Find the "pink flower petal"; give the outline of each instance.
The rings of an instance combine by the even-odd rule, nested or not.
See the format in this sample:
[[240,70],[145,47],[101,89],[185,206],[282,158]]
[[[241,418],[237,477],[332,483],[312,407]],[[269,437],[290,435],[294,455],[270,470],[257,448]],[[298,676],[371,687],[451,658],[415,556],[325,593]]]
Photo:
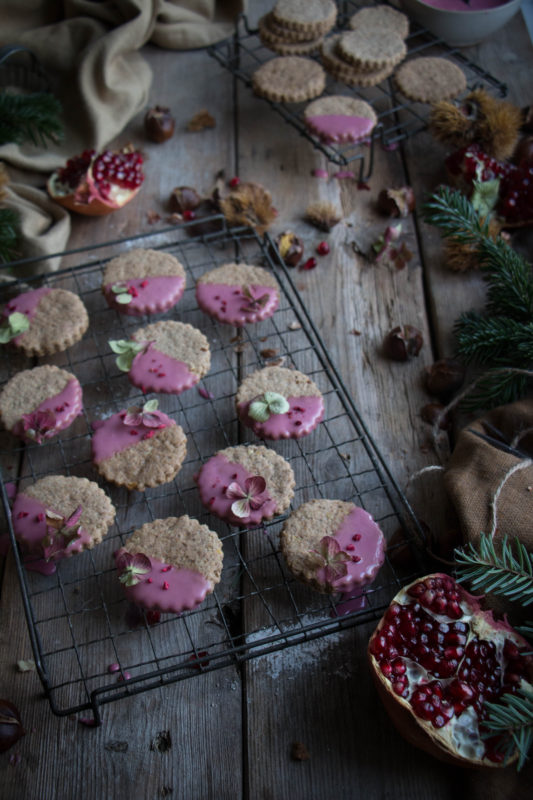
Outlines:
[[68,528],[73,527],[77,524],[81,516],[82,512],[82,507],[83,506],[79,505],[71,516],[65,522],[64,526]]
[[231,506],[231,510],[234,515],[239,518],[247,518],[250,514],[250,505],[248,499],[239,499],[234,502]]
[[142,415],[142,424],[146,427],[159,427],[163,421],[164,418],[162,412],[156,411],[151,412],[144,412]]
[[123,420],[123,424],[130,426],[138,426],[142,425],[143,421],[142,409],[138,407],[132,407],[128,409],[126,414]]
[[246,498],[246,494],[241,487],[237,482],[232,482],[227,488],[225,492],[226,497],[230,499],[239,499]]
[[266,481],[262,476],[258,475],[259,476],[253,476],[245,480],[244,485],[245,491],[247,495],[253,498],[259,495],[265,491],[266,487]]

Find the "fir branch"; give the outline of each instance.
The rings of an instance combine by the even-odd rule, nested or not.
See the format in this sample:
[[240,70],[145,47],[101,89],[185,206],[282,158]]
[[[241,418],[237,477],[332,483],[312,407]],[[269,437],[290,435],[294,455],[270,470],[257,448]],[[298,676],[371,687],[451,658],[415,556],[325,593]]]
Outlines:
[[510,757],[514,751],[518,749],[518,760],[517,767],[518,771],[524,766],[528,752],[533,742],[533,695],[520,688],[515,694],[507,692],[502,695],[497,703],[485,702],[485,707],[488,711],[488,715],[482,724],[486,729],[485,738],[496,735],[503,736],[502,748],[506,759]]
[[477,549],[472,543],[455,550],[455,559],[458,565],[458,580],[470,582],[474,590],[488,593],[493,592],[525,606],[533,604],[533,557],[517,537],[512,545],[505,536],[501,543],[501,552],[497,552],[493,541],[486,534],[481,534],[480,541]]
[[461,397],[460,404],[463,409],[472,411],[481,408],[491,408],[514,402],[524,396],[529,381],[533,376],[533,372],[512,367],[498,368],[488,370],[476,379],[470,390]]
[[16,250],[19,236],[18,231],[18,215],[15,210],[6,208],[0,208],[0,262],[5,263],[14,259],[17,255]]
[[423,219],[429,224],[437,227],[445,238],[450,237],[457,241],[474,247],[478,246],[484,237],[488,237],[488,219],[482,220],[465,195],[446,186],[441,186],[424,205],[422,212]]
[[60,119],[62,111],[61,104],[51,93],[42,92],[25,95],[2,92],[0,96],[0,145],[11,143],[19,144],[29,141],[36,145],[46,146],[46,140],[59,141],[63,135],[63,126]]
[[[515,629],[524,636],[524,637],[533,641],[533,621],[527,621],[524,625],[518,626],[517,625]],[[533,655],[533,651],[526,653],[526,655]]]
[[533,364],[533,322],[523,322],[500,316],[487,317],[475,311],[463,313],[455,324],[455,331],[457,342],[457,352],[466,363],[474,361],[485,363],[505,364],[523,366],[525,362]]

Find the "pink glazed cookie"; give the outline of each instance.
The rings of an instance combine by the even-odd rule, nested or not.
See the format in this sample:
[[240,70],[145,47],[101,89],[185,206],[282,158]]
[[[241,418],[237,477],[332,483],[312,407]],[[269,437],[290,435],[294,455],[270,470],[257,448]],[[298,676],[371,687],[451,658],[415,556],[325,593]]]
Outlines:
[[25,488],[16,495],[12,510],[12,519],[15,535],[24,553],[26,567],[49,575],[55,571],[55,562],[92,548],[102,540],[115,517],[115,509],[105,492],[95,483],[87,479],[73,476],[50,475]]
[[272,273],[260,267],[234,263],[227,263],[202,275],[196,284],[196,296],[199,307],[206,313],[221,322],[239,327],[243,325],[257,322],[272,316],[279,304],[279,286]]
[[319,98],[310,103],[304,111],[304,118],[308,128],[322,140],[327,143],[358,142],[367,138],[371,133],[377,122],[377,117],[372,107],[364,101],[352,97],[340,95],[332,95]]
[[237,414],[242,423],[253,430],[256,435],[263,439],[300,438],[310,433],[322,420],[324,413],[324,402],[320,391],[312,380],[299,371],[280,367],[267,367],[248,376],[239,387],[236,397]]
[[103,275],[102,290],[109,305],[121,313],[137,316],[164,312],[176,304],[183,295],[186,281],[184,268],[177,258],[170,254],[150,249],[136,249],[120,255],[109,262]]
[[231,524],[241,526],[252,526],[283,512],[289,505],[294,493],[295,480],[292,468],[283,458],[272,450],[259,445],[240,445],[219,451],[206,462],[195,477],[202,503],[215,515],[226,520]]
[[179,613],[197,607],[213,589],[220,580],[223,560],[222,544],[217,534],[195,520],[185,515],[178,518],[159,519],[144,525],[133,533],[124,546],[115,555],[115,563],[128,600],[145,609]]
[[369,513],[351,503],[338,500],[315,499],[300,506],[286,521],[280,536],[281,549],[289,568],[298,579],[308,584],[321,593],[346,593],[370,583],[374,580],[385,558],[385,539],[381,530]]
[[26,442],[33,442],[40,444],[52,438],[58,433],[70,426],[82,411],[82,388],[76,377],[67,371],[52,365],[45,365],[19,372],[6,384],[0,396],[0,416],[6,429]]
[[110,482],[137,491],[169,482],[178,472],[186,455],[186,437],[181,427],[172,419],[157,409],[157,400],[150,400],[141,407],[131,407],[102,420],[93,421],[92,454],[94,463],[100,475]]
[[131,340],[113,340],[109,342],[111,349],[118,355],[116,363],[120,370],[127,372],[131,383],[139,388],[145,393],[149,392],[179,394],[195,385],[210,369],[210,350],[208,340],[199,330],[188,324],[170,320],[164,320],[136,330],[133,334]]

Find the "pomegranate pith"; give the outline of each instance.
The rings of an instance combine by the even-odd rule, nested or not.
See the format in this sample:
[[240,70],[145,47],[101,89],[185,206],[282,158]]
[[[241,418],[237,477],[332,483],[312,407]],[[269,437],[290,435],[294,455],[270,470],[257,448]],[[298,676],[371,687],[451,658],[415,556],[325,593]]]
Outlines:
[[479,766],[499,766],[504,764],[498,737],[485,738],[484,720],[487,716],[486,702],[497,702],[502,695],[527,684],[531,671],[531,657],[522,654],[528,650],[527,642],[505,622],[495,620],[491,612],[482,610],[479,601],[447,575],[435,574],[417,581],[401,590],[390,605],[369,643],[369,656],[377,687],[393,720],[411,742],[446,760]]

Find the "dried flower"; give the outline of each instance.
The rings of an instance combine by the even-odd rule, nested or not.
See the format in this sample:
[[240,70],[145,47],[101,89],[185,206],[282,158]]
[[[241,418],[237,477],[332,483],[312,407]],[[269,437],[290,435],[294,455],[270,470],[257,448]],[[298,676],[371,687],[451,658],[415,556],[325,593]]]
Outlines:
[[333,589],[335,581],[347,574],[347,562],[351,561],[350,555],[341,549],[339,542],[333,537],[325,536],[319,541],[319,550],[311,550],[319,556],[319,564],[316,570],[317,576],[320,582],[325,584],[327,588]]
[[397,189],[384,189],[379,193],[377,203],[379,211],[386,215],[404,218],[408,216],[415,208],[416,203],[413,189],[409,186],[404,186]]
[[258,510],[265,503],[267,498],[262,496],[266,489],[266,480],[260,475],[244,479],[244,489],[236,482],[232,482],[225,491],[226,497],[235,501],[231,506],[231,511],[236,517],[245,518],[249,516],[252,510]]
[[199,132],[207,128],[212,128],[216,127],[216,122],[212,115],[205,109],[198,112],[191,118],[187,124],[186,129],[189,132]]
[[372,248],[376,254],[374,262],[383,264],[387,266],[393,266],[397,269],[403,269],[412,257],[412,254],[403,241],[400,245],[393,244],[399,240],[402,230],[402,223],[396,225],[388,226],[383,234],[372,244]]
[[306,220],[319,229],[328,232],[337,224],[339,223],[342,218],[336,207],[329,203],[316,203],[308,206],[305,213]]
[[242,293],[246,299],[245,305],[241,307],[241,310],[245,312],[252,312],[263,308],[269,300],[269,294],[266,293],[256,298],[253,294],[250,287],[244,284],[241,289]]
[[0,324],[0,344],[5,344],[28,330],[30,324],[26,315],[20,312],[14,312],[3,318]]
[[289,411],[290,406],[286,398],[279,393],[267,391],[252,401],[249,407],[248,413],[251,418],[259,422],[266,422],[271,415],[283,414]]
[[48,509],[45,511],[46,527],[47,532],[41,543],[44,559],[48,561],[57,555],[64,552],[72,542],[80,537],[82,529],[78,523],[81,517],[83,507],[79,505],[70,517],[66,518]]
[[147,556],[141,553],[133,554],[126,551],[121,551],[116,558],[116,564],[117,570],[121,573],[119,576],[119,581],[128,587],[133,586],[140,582],[141,576],[150,572],[152,568],[150,560]]
[[49,438],[54,435],[55,431],[56,419],[55,413],[50,409],[45,411],[37,410],[30,413],[21,415],[23,430],[26,438],[33,440],[38,444],[42,443],[44,439]]
[[142,426],[150,428],[158,428],[165,427],[164,417],[162,412],[158,411],[158,399],[153,399],[145,403],[142,407],[134,406],[127,409],[127,412],[123,420],[123,424],[127,426]]

